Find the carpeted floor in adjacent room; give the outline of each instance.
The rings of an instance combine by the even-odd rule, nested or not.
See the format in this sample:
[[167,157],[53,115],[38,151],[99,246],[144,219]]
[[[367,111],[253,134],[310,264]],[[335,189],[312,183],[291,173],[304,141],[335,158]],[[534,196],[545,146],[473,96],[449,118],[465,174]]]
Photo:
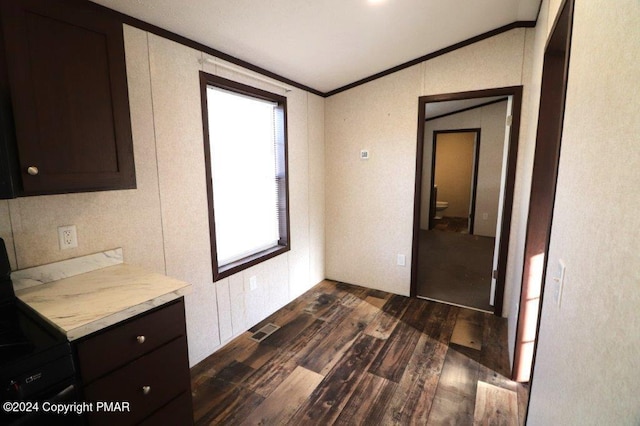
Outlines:
[[430,231],[420,230],[418,265],[418,283],[417,296],[434,300],[442,301],[486,311],[493,312],[493,308],[489,303],[491,283],[491,275],[495,238],[471,235],[458,232],[449,232],[436,229]]

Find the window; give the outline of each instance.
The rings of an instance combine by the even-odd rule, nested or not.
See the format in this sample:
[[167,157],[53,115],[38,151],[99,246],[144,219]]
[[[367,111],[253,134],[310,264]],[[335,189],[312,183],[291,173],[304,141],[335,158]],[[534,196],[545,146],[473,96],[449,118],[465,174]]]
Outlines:
[[200,77],[203,114],[204,141],[213,271],[215,281],[233,274],[289,250],[288,188],[287,182],[286,109],[286,97],[261,90],[202,72]]

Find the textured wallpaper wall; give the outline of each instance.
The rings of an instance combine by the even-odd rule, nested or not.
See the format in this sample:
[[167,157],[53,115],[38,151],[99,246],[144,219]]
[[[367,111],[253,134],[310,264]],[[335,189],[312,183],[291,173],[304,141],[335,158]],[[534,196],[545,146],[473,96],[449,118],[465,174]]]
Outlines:
[[[509,86],[522,84],[526,45],[526,29],[515,29],[328,98],[326,102],[325,121],[327,188],[326,263],[327,277],[405,295],[409,295],[417,132],[417,118],[418,100],[420,96]],[[518,161],[518,175],[530,173],[531,163]],[[371,159],[364,162],[358,158],[361,149],[370,149]],[[407,266],[396,266],[396,254],[406,254]],[[512,225],[515,229],[522,225],[517,222]],[[515,281],[506,284],[513,287]]]
[[[212,282],[200,96],[198,71],[202,70],[267,90],[285,93],[282,89],[210,64],[201,65],[202,53],[176,43],[125,25],[125,42],[134,145],[138,186],[136,190],[30,197],[0,202],[0,236],[7,240],[14,270],[123,246],[125,261],[192,283],[195,291],[186,297],[186,309],[190,363],[193,365],[324,278],[324,99],[297,89],[287,93],[288,107],[291,251],[216,283]],[[62,251],[58,249],[57,226],[76,224],[78,231],[79,248]],[[249,279],[256,276],[258,287],[250,291]]]
[[[565,116],[547,276],[537,353],[532,385],[529,425],[561,424],[572,425],[596,424],[635,425],[640,423],[640,405],[637,400],[640,389],[640,318],[638,311],[640,304],[640,221],[637,211],[640,207],[637,189],[640,185],[640,152],[638,148],[640,92],[638,81],[640,74],[640,9],[636,0],[619,0],[614,8],[606,1],[576,1]],[[565,283],[559,309],[551,295],[560,258],[566,264]],[[553,1],[549,22],[555,18],[558,2]]]

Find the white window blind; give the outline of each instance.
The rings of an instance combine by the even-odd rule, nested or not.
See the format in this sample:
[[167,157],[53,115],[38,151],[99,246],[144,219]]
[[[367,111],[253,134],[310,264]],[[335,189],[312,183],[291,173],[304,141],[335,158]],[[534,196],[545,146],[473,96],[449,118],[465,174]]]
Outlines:
[[222,266],[277,245],[279,240],[278,203],[278,187],[276,179],[275,113],[278,104],[207,86],[207,98],[212,184],[218,266]]

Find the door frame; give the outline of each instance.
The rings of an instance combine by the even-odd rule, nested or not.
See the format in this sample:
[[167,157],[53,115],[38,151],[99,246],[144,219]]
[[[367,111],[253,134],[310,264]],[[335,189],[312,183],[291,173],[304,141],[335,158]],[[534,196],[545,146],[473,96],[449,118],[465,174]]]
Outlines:
[[[463,133],[474,133],[474,154],[472,168],[472,178],[470,196],[470,209],[468,215],[468,230],[470,235],[473,235],[474,227],[478,174],[478,169],[480,150],[481,128],[470,128],[468,129],[458,129],[434,130],[432,144],[432,164],[431,171],[430,188],[434,188],[436,160],[437,140],[438,135],[442,134]],[[432,229],[432,218],[435,212],[429,211],[429,229]],[[430,200],[430,206],[435,206],[436,200]],[[431,198],[434,194],[434,191],[431,191]]]
[[[544,54],[536,139],[525,240],[521,291],[512,370],[513,379],[517,381],[530,381],[535,362],[547,267],[555,198],[560,155],[569,69],[574,7],[574,0],[564,0],[549,34]],[[542,262],[532,260],[539,255],[543,256]]]
[[510,129],[503,203],[503,213],[501,223],[501,233],[499,243],[498,265],[497,269],[494,314],[498,316],[502,316],[510,231],[518,147],[521,115],[523,86],[511,86],[498,88],[424,96],[419,97],[418,112],[416,168],[416,173],[414,195],[414,212],[410,297],[417,297],[418,248],[420,225],[422,182],[422,170],[424,150],[424,138],[426,103],[435,102],[499,96],[512,96],[512,120]]

